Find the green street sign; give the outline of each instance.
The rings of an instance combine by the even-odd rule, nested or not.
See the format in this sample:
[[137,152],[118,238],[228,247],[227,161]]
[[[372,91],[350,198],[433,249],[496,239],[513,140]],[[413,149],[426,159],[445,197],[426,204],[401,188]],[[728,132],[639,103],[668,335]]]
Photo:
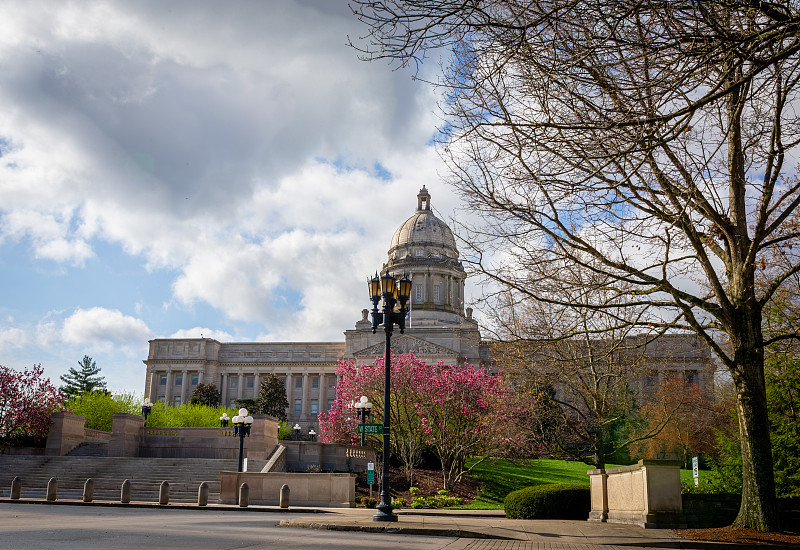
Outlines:
[[370,485],[374,484],[374,470],[368,470],[367,474],[369,475],[367,477],[368,483]]
[[358,434],[383,434],[383,424],[358,424]]

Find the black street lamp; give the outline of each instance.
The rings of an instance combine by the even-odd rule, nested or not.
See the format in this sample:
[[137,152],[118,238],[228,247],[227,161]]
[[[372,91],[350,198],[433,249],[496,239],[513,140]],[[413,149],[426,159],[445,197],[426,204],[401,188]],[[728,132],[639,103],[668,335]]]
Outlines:
[[315,442],[316,440],[316,432],[312,429],[314,428],[310,428],[309,431],[309,435],[310,441]]
[[[377,274],[368,280],[370,297],[373,303],[372,316],[373,333],[375,333],[379,325],[383,324],[385,335],[385,358],[384,397],[383,456],[381,490],[381,500],[377,507],[378,511],[373,517],[373,521],[393,522],[398,520],[397,515],[393,513],[389,483],[390,433],[391,342],[391,337],[394,324],[398,325],[401,335],[404,331],[405,326],[406,306],[410,295],[412,282],[404,275],[399,281],[387,272],[379,278]],[[378,303],[383,299],[383,312],[378,311]],[[399,304],[399,311],[394,310]]]
[[[361,424],[365,424],[367,421],[371,412],[373,405],[366,396],[361,396],[360,400],[354,404],[357,412],[357,416],[361,419]],[[363,447],[365,444],[365,435],[362,428],[360,436],[360,445]]]
[[141,406],[142,415],[144,418],[144,423],[146,426],[147,418],[151,411],[153,406],[149,398],[145,398]]
[[243,472],[243,442],[245,437],[250,435],[250,429],[253,422],[253,417],[249,415],[246,408],[241,408],[238,415],[233,417],[232,421],[234,426],[234,435],[239,437],[239,451],[238,472]]
[[219,418],[220,422],[221,428],[227,428],[229,423],[230,417],[228,417],[227,413],[223,413],[223,415]]
[[295,441],[298,441],[301,428],[299,424],[298,425],[297,422],[293,428],[294,435],[295,437]]

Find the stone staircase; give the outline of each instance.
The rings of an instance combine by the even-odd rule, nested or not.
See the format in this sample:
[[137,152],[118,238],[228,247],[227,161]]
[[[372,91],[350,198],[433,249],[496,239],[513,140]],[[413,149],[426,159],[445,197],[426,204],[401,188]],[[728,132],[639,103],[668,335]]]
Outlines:
[[[122,482],[126,479],[130,479],[132,502],[157,502],[160,483],[167,480],[170,485],[170,502],[196,502],[199,484],[204,481],[209,484],[209,503],[216,503],[219,497],[220,483],[220,470],[235,471],[238,465],[236,460],[191,458],[185,459],[88,456],[18,456],[0,455],[0,498],[9,498],[12,478],[19,476],[22,482],[21,499],[44,499],[49,479],[55,477],[58,481],[58,499],[82,499],[84,483],[89,478],[94,479],[94,500],[119,501]],[[248,471],[260,471],[267,462],[264,460],[248,460]]]

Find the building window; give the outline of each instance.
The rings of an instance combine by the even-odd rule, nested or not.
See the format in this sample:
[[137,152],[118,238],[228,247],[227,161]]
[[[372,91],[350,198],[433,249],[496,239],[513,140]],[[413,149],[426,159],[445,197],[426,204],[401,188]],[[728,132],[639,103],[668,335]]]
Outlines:
[[319,376],[313,376],[311,380],[312,382],[312,389],[319,389]]
[[295,379],[295,388],[299,388],[298,389],[303,387],[303,378],[300,376],[296,376]]
[[301,416],[302,410],[302,400],[300,399],[295,399],[294,404],[294,413],[295,417],[297,417]]
[[158,401],[159,403],[164,404],[165,402],[165,396],[159,396]]
[[238,377],[232,376],[234,377],[230,377],[230,381],[229,384],[230,388],[238,388]]
[[697,375],[697,371],[689,370],[691,371],[685,371],[684,374],[684,380],[686,384],[692,385],[696,385],[698,384]]
[[418,284],[416,285],[415,286],[415,302],[422,302],[423,298],[423,286],[422,284]]
[[255,377],[253,376],[249,376],[247,377],[246,378],[246,386],[248,389],[253,388],[254,388],[254,381]]
[[160,375],[160,385],[165,386],[167,383],[167,375],[163,374],[165,375]]
[[199,380],[199,376],[195,374],[191,376],[191,384],[192,386],[196,386],[198,384]]
[[311,414],[313,415],[317,415],[318,413],[318,400],[314,399],[315,400],[311,400]]
[[422,257],[424,253],[423,249],[417,248],[419,249],[415,249],[415,256],[418,257]]
[[433,288],[433,294],[434,302],[436,303],[440,303],[440,284],[435,284]]
[[182,374],[177,374],[175,377],[175,385],[178,386],[182,386],[183,377]]
[[174,399],[174,406],[178,407],[179,406],[181,405],[181,398],[180,396],[176,396]]
[[329,384],[328,388],[331,389],[335,389],[337,384],[336,383],[336,378],[334,377],[332,377],[329,382]]

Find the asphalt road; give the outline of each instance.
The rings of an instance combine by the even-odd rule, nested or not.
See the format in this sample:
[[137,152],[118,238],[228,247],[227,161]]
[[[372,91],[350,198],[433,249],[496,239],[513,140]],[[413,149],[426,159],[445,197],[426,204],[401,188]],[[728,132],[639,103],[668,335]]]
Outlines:
[[440,549],[454,542],[455,538],[395,535],[379,533],[343,532],[276,527],[278,521],[303,515],[205,510],[114,508],[0,503],[0,549],[81,549],[130,548],[179,550],[184,549],[310,549],[323,548],[327,550],[370,548],[395,549]]

